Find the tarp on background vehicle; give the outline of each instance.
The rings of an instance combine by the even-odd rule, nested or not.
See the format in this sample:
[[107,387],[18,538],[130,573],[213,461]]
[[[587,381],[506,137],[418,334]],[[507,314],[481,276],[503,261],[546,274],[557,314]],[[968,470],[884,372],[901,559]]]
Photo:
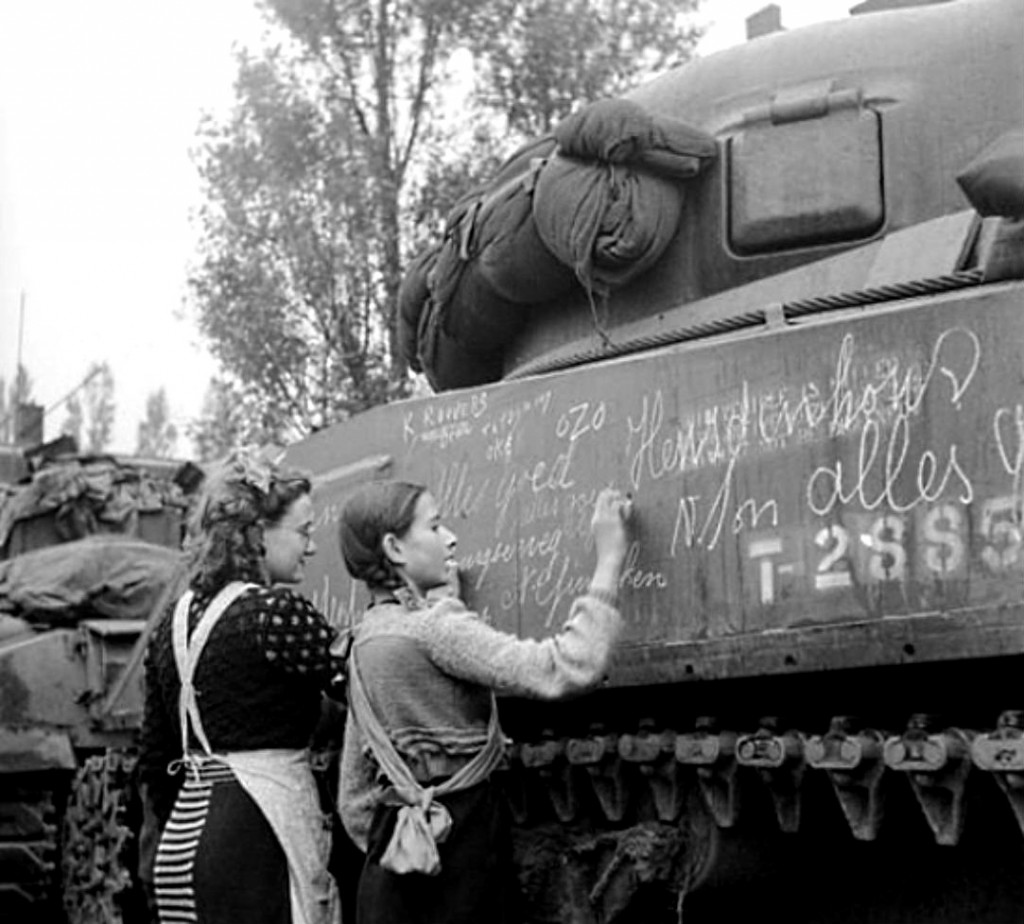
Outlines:
[[0,495],[0,553],[17,554],[43,545],[43,539],[21,547],[15,541],[6,549],[19,523],[45,517],[50,519],[45,544],[82,538],[98,533],[140,534],[140,517],[176,513],[175,520],[180,524],[188,505],[188,498],[173,480],[156,478],[136,466],[122,464],[115,459],[106,457],[91,457],[51,463],[35,473],[30,483],[16,486]]
[[181,564],[182,554],[176,550],[120,535],[97,535],[25,553],[0,564],[0,610],[34,622],[56,623],[73,622],[87,610],[89,615],[121,619],[144,619],[150,615],[159,596]]

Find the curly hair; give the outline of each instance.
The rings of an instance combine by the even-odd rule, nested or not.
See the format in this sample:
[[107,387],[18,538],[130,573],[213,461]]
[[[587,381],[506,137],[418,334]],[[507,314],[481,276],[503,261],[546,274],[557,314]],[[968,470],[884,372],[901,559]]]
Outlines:
[[208,474],[191,515],[185,545],[190,585],[199,593],[213,593],[231,581],[239,580],[262,584],[270,583],[265,564],[264,528],[278,524],[297,499],[311,492],[311,481],[306,473],[293,469],[284,469],[244,449],[232,453]]
[[383,539],[389,532],[401,537],[408,531],[414,520],[417,501],[428,490],[424,485],[399,481],[379,481],[362,486],[347,501],[342,510],[338,535],[341,554],[350,575],[375,590],[393,590],[403,586],[404,582],[395,566],[383,551]]

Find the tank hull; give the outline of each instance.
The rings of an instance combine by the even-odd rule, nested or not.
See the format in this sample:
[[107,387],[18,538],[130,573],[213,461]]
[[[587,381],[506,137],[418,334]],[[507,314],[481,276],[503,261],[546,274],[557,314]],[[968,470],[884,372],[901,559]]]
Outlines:
[[[381,408],[289,449],[290,461],[316,472],[318,561],[310,566],[306,589],[339,628],[353,624],[366,601],[345,576],[333,530],[348,491],[369,478],[396,477],[429,484],[457,534],[464,597],[495,624],[525,637],[555,632],[589,576],[588,513],[596,490],[613,482],[633,493],[638,533],[619,587],[628,626],[625,642],[602,689],[565,705],[503,700],[503,726],[514,742],[505,779],[519,828],[523,877],[538,922],[588,895],[590,921],[673,918],[684,899],[694,920],[763,908],[736,885],[772,869],[764,887],[794,920],[954,920],[969,907],[975,920],[1000,921],[1024,914],[1024,888],[1010,875],[979,904],[973,885],[1022,866],[1024,755],[1018,681],[1024,662],[1021,495],[1024,448],[1020,391],[1021,283],[1010,282],[821,313],[800,323],[767,323],[741,336],[702,339],[553,375],[526,378]],[[536,859],[557,854],[585,858],[575,879],[545,880]],[[851,878],[878,886],[836,899]],[[796,909],[780,883],[807,894]],[[630,870],[621,883],[608,871]]]

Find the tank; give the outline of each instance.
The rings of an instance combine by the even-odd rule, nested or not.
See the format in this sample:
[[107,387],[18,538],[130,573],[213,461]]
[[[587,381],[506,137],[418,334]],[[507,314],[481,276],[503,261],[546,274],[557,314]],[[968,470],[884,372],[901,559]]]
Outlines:
[[[552,634],[590,577],[588,526],[595,493],[610,482],[633,494],[636,533],[619,586],[627,637],[601,689],[562,705],[502,699],[502,724],[511,741],[504,774],[530,922],[697,921],[779,913],[792,921],[1010,921],[1024,918],[1024,547],[1024,379],[1024,4],[1019,0],[955,0],[928,4],[865,4],[849,19],[766,35],[666,74],[626,96],[629,133],[587,154],[560,130],[513,155],[489,187],[470,191],[404,288],[403,342],[437,393],[373,410],[288,448],[289,461],[315,472],[320,558],[309,567],[306,589],[337,627],[351,626],[366,602],[341,565],[334,527],[348,491],[366,480],[394,476],[429,484],[457,535],[463,597],[489,621],[526,638]],[[518,195],[522,249],[498,252],[484,219]],[[584,217],[607,207],[559,256],[541,226],[542,212]],[[553,204],[546,171],[581,168],[597,199]],[[622,239],[672,198],[656,254]]]
[[180,535],[188,497],[172,476],[182,465],[85,456],[46,461],[22,483],[4,486],[0,511],[0,906],[3,920],[84,924],[148,920],[144,898],[133,880],[140,808],[134,784],[135,740],[143,716],[141,654],[147,620],[178,574]]

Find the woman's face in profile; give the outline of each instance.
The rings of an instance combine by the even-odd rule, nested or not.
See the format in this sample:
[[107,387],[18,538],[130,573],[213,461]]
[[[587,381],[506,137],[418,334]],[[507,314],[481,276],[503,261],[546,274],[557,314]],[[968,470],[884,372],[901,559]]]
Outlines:
[[442,586],[448,582],[453,569],[457,567],[454,555],[457,539],[454,533],[442,523],[436,500],[429,492],[424,492],[417,501],[413,521],[406,533],[399,537],[393,534],[390,557],[401,569],[407,579],[423,592]]
[[303,579],[305,562],[315,554],[317,548],[312,536],[315,513],[310,496],[306,494],[296,499],[279,522],[264,529],[265,563],[271,583],[297,584]]

